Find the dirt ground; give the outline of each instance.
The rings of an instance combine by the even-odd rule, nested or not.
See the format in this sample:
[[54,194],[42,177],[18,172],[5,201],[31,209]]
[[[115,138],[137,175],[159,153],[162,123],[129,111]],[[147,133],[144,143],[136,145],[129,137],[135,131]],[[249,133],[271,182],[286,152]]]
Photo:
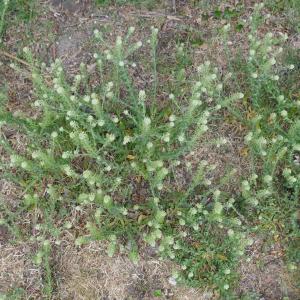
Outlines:
[[[159,51],[162,57],[171,51],[177,41],[194,40],[196,44],[192,61],[196,63],[212,58],[219,63],[220,67],[225,68],[221,45],[216,37],[217,29],[226,22],[222,19],[215,19],[209,15],[207,20],[202,17],[201,8],[195,8],[183,1],[177,1],[176,12],[172,1],[167,1],[150,11],[132,6],[96,8],[87,0],[82,1],[64,0],[39,1],[38,8],[39,12],[30,25],[20,24],[10,27],[5,38],[5,53],[0,56],[0,81],[7,80],[10,99],[10,110],[16,113],[24,110],[27,114],[32,92],[26,71],[26,66],[21,60],[20,64],[26,72],[17,75],[8,64],[17,63],[16,58],[24,46],[30,47],[39,59],[48,62],[60,57],[69,74],[75,74],[80,62],[84,61],[92,68],[92,58],[94,51],[91,35],[94,28],[103,29],[111,40],[131,26],[137,27],[136,39],[145,35],[152,24],[160,29]],[[66,232],[66,238],[55,249],[51,262],[53,273],[55,280],[54,285],[55,289],[53,299],[149,300],[154,299],[197,300],[220,299],[213,292],[175,286],[168,282],[174,266],[167,262],[162,261],[146,252],[138,264],[133,264],[125,255],[109,258],[105,253],[103,243],[94,243],[79,248],[74,246]],[[283,261],[280,245],[263,249],[263,239],[259,238],[249,250],[251,260],[240,264],[241,280],[237,289],[241,295],[255,295],[253,299],[278,300],[286,295],[295,300],[300,299],[299,295],[287,275]],[[23,288],[26,292],[26,299],[42,299],[44,270],[33,264],[32,259],[35,250],[35,244],[9,242],[10,233],[0,226],[0,292],[4,293],[15,288]],[[199,149],[196,155],[197,159],[205,159],[218,165],[216,177],[220,177],[225,169],[225,162],[238,167],[237,177],[247,172],[247,163],[243,154],[242,133],[239,128],[233,128],[223,123],[216,131],[216,136],[228,138],[229,144],[221,149],[208,145]],[[2,178],[0,185],[0,192],[9,207],[16,207],[21,193]],[[270,25],[280,31],[286,31],[279,16],[270,20],[274,25]],[[296,45],[300,38],[293,32],[289,41]],[[16,142],[15,147],[23,147],[22,137],[13,138]],[[238,34],[234,43],[241,43],[244,37]],[[157,290],[161,290],[164,298],[154,297]],[[247,7],[251,8],[254,1],[245,1]],[[231,6],[235,1],[226,1]],[[249,11],[245,9],[245,18]]]

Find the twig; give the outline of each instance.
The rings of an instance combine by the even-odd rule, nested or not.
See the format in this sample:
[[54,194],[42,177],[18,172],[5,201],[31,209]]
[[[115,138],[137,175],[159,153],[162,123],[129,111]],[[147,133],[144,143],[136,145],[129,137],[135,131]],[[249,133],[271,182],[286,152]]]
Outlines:
[[[0,51],[0,55],[3,55],[13,60],[17,61],[22,64],[30,68],[30,70],[32,66],[30,64],[23,60],[5,51],[1,50]],[[46,77],[45,75],[44,79],[46,83],[50,86],[51,85],[51,81],[49,81]],[[29,74],[25,75],[29,78],[32,76]]]
[[180,17],[175,16],[171,15],[168,15],[164,13],[153,12],[145,13],[141,12],[143,13],[129,13],[129,15],[132,15],[140,17],[149,18],[164,17],[168,19],[169,20],[181,21],[184,20]]
[[0,54],[5,56],[13,60],[15,60],[22,64],[26,65],[27,67],[31,67],[31,65],[25,61],[5,51],[1,50],[0,49]]
[[175,14],[176,12],[176,0],[172,0],[173,10]]

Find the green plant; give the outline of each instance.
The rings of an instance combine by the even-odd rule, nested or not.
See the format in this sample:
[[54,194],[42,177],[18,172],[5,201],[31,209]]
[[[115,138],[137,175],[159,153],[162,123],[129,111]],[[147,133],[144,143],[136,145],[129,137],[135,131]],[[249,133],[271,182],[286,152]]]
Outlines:
[[[214,281],[237,260],[247,242],[239,228],[239,223],[229,212],[234,202],[226,202],[227,196],[209,185],[210,183],[205,174],[216,167],[202,161],[195,170],[187,161],[184,165],[185,155],[192,151],[202,134],[207,131],[209,118],[220,109],[243,97],[241,93],[224,97],[216,69],[208,62],[200,66],[191,78],[180,77],[189,88],[183,93],[179,90],[167,94],[165,107],[160,107],[158,100],[158,78],[156,63],[157,29],[153,28],[150,40],[153,76],[151,87],[146,91],[137,89],[129,72],[132,67],[131,58],[134,52],[142,46],[142,42],[125,45],[135,28],[130,28],[124,40],[119,36],[114,46],[101,53],[94,54],[99,74],[99,84],[93,87],[89,84],[89,76],[85,65],[81,64],[81,73],[75,76],[73,83],[68,83],[59,60],[51,66],[53,78],[51,82],[45,80],[43,67],[37,65],[28,49],[24,48],[24,55],[32,67],[32,79],[35,89],[36,100],[34,104],[38,109],[38,117],[34,119],[26,117],[14,117],[2,109],[1,116],[4,126],[15,126],[28,137],[27,153],[23,155],[16,153],[4,136],[1,145],[11,153],[10,165],[4,164],[4,169],[15,174],[16,180],[26,191],[22,206],[27,211],[41,210],[44,224],[36,224],[43,237],[58,239],[63,228],[57,228],[53,221],[60,216],[67,216],[72,209],[88,212],[85,229],[76,240],[77,246],[95,239],[106,239],[110,241],[107,252],[111,257],[116,250],[126,250],[135,262],[138,258],[137,242],[142,239],[151,246],[156,248],[160,256],[176,260],[182,265],[188,280],[198,282],[202,275],[203,268],[211,269],[203,278],[203,283]],[[193,178],[189,185],[180,189],[175,185],[179,170],[186,170]],[[177,60],[185,59],[184,47],[179,46],[176,55]],[[136,194],[139,185],[146,186],[146,192],[137,199]],[[95,38],[104,43],[100,31],[94,30]],[[205,102],[206,95],[213,97],[215,102]],[[195,264],[191,255],[199,258]],[[178,75],[175,68],[175,82]],[[218,253],[213,253],[216,246]],[[33,223],[41,223],[36,219]],[[232,277],[229,270],[227,276]]]
[[[285,258],[295,273],[294,266],[299,263],[299,258],[295,253],[295,245],[299,244],[299,225],[297,225],[297,210],[299,206],[300,174],[299,150],[300,146],[300,101],[298,91],[299,87],[295,77],[298,73],[298,64],[290,64],[286,65],[281,63],[284,50],[281,46],[288,37],[282,33],[275,36],[271,33],[267,33],[264,37],[258,37],[257,33],[261,24],[268,16],[262,17],[260,11],[263,5],[257,5],[250,23],[249,45],[248,56],[241,58],[237,65],[231,70],[239,80],[238,88],[244,91],[245,95],[242,108],[231,108],[232,113],[249,131],[245,136],[245,144],[253,173],[249,178],[245,178],[241,184],[241,196],[238,201],[239,210],[250,221],[255,224],[254,230],[260,233],[268,234],[271,238],[282,239],[283,243],[288,254]],[[297,62],[289,55],[287,61]]]
[[19,23],[21,19],[22,20],[27,22],[31,20],[33,15],[36,2],[36,0],[3,0],[0,4],[0,43],[7,27],[12,21],[12,19],[15,19]]
[[[293,91],[282,89],[281,72],[286,76],[295,71],[295,65],[286,66],[277,64],[283,50],[280,46],[286,38],[285,34],[275,37],[270,32],[260,39],[257,30],[264,19],[260,13],[261,5],[256,5],[254,13],[250,20],[249,55],[240,58],[240,65],[230,66],[232,73],[222,74],[208,60],[190,72],[186,72],[191,58],[181,43],[172,56],[173,64],[168,65],[169,85],[161,84],[157,50],[158,30],[152,27],[149,41],[130,43],[134,27],[130,27],[124,38],[118,36],[114,45],[107,44],[97,28],[93,33],[102,48],[94,54],[97,76],[92,76],[87,66],[82,62],[79,73],[70,79],[64,72],[61,62],[57,60],[49,67],[36,61],[27,47],[23,49],[24,57],[30,65],[35,96],[33,116],[11,114],[6,108],[5,97],[1,97],[0,119],[2,128],[13,127],[23,134],[27,141],[24,153],[17,152],[2,130],[1,146],[10,157],[9,161],[3,157],[1,164],[2,176],[18,184],[23,190],[22,204],[13,213],[4,205],[1,209],[1,221],[18,238],[28,238],[28,228],[18,227],[16,220],[28,214],[37,234],[33,239],[40,245],[34,261],[44,266],[46,281],[45,295],[50,299],[53,287],[50,265],[50,249],[60,242],[66,230],[71,230],[77,247],[94,240],[108,240],[107,254],[112,257],[116,252],[126,252],[135,263],[139,259],[140,244],[144,243],[155,250],[159,257],[175,261],[178,265],[172,276],[174,281],[217,288],[225,299],[234,299],[232,288],[238,277],[236,269],[240,261],[245,255],[245,249],[253,243],[253,236],[258,233],[279,234],[285,237],[289,244],[299,235],[295,219],[295,211],[299,197],[299,166],[295,158],[300,151],[299,99],[295,99]],[[212,184],[210,174],[217,166],[207,162],[191,160],[202,136],[216,118],[221,118],[225,109],[245,127],[245,147],[251,167],[252,174],[236,183],[235,192],[228,192],[223,187],[236,170],[229,170],[221,181]],[[146,67],[151,70],[150,81],[141,88],[134,75],[137,65],[135,61],[137,50],[145,46],[148,62]],[[221,31],[226,43],[231,28],[227,23]],[[219,147],[226,147],[227,139],[221,138],[213,142]],[[296,265],[298,257],[291,253],[291,266]],[[285,223],[285,230],[279,232],[278,226]]]
[[23,299],[22,297],[24,296],[25,292],[22,288],[14,288],[4,295],[5,294],[0,293],[0,299],[3,300],[14,300]]
[[9,12],[11,16],[15,16],[18,20],[22,20],[27,21],[27,22],[31,20],[35,12],[36,2],[36,0],[9,0]]
[[0,20],[0,43],[2,40],[2,35],[4,30],[5,16],[8,8],[9,2],[9,0],[4,0],[2,4],[0,6],[1,13]]
[[266,1],[266,5],[272,12],[279,13],[286,15],[286,21],[291,30],[297,32],[295,33],[299,33],[300,31],[299,21],[300,17],[300,4],[298,0],[277,0],[273,1]]
[[[261,178],[254,175],[252,181],[254,185],[255,197],[251,194],[252,187],[249,182],[244,181],[242,190],[245,198],[250,200],[254,198],[259,199],[258,193],[266,198],[262,203],[256,202],[266,212],[272,212],[274,208],[270,211],[270,206],[280,207],[281,203],[285,203],[284,198],[294,210],[299,196],[299,165],[294,156],[298,151],[300,139],[299,130],[299,113],[300,103],[299,99],[295,98],[293,90],[283,90],[285,77],[294,72],[295,65],[284,66],[277,62],[284,49],[279,44],[288,37],[284,35],[275,38],[272,33],[267,33],[264,38],[260,39],[255,36],[260,22],[262,21],[258,13],[253,15],[252,27],[252,31],[249,36],[250,46],[249,55],[245,64],[245,89],[247,90],[246,97],[249,100],[244,104],[251,113],[245,118],[247,127],[251,130],[245,137],[245,142],[249,148],[254,172],[259,173]],[[257,186],[262,186],[264,190],[259,190]]]
[[153,296],[156,297],[163,297],[163,294],[161,290],[159,288],[157,291],[156,289],[153,293]]

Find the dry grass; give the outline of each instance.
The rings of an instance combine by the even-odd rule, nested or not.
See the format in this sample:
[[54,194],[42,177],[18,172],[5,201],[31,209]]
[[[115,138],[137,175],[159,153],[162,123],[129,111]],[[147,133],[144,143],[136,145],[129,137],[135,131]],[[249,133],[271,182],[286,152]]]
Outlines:
[[[104,252],[104,243],[92,243],[88,246],[77,248],[72,243],[64,241],[60,249],[56,249],[53,261],[51,261],[56,289],[52,299],[82,299],[86,300],[101,299],[111,300],[115,299],[122,300],[128,299],[137,300],[144,299],[146,300],[159,299],[152,294],[157,290],[161,290],[166,299],[179,300],[204,300],[213,299],[211,292],[204,293],[195,289],[173,286],[168,281],[174,267],[172,264],[158,260],[154,258],[141,258],[138,264],[134,264],[125,256],[120,255],[110,259]],[[32,256],[35,250],[33,246],[26,243],[22,243],[15,245],[0,242],[0,292],[5,293],[20,288],[24,290],[24,297],[21,299],[41,299],[43,287],[43,270],[32,263]]]
[[[166,299],[179,300],[199,300],[218,299],[217,295],[213,295],[211,292],[171,285],[168,280],[175,266],[170,263],[159,260],[154,257],[142,257],[138,264],[132,263],[126,256],[120,255],[113,258],[107,257],[104,250],[105,245],[101,242],[94,242],[89,245],[79,248],[65,240],[60,248],[56,249],[52,264],[55,279],[56,291],[52,299],[75,299],[90,300],[94,299],[121,300],[129,299],[136,300],[152,300],[159,299],[152,294],[157,290],[161,290]],[[241,294],[254,294],[264,299],[273,300],[281,299],[281,295],[289,295],[290,299],[297,299],[298,291],[288,275],[282,259],[282,249],[279,244],[272,245],[267,249],[262,249],[266,242],[258,238],[249,250],[251,261],[242,263],[240,267],[241,278],[238,289]],[[43,286],[42,279],[43,271],[33,264],[31,258],[34,248],[33,246],[25,243],[14,245],[0,242],[0,292],[6,292],[16,288],[23,288],[26,292],[26,299],[41,299]]]
[[195,299],[205,299],[200,291],[171,286],[168,280],[172,273],[173,266],[169,263],[157,259],[152,257],[142,257],[138,264],[135,264],[126,257],[121,255],[111,258],[107,257],[103,249],[105,244],[95,242],[79,249],[70,244],[68,244],[60,249],[60,254],[56,264],[56,274],[58,297],[60,299],[143,299],[156,299],[152,294],[157,290],[161,290],[167,299],[172,299],[176,300],[187,299],[191,300]]
[[23,288],[26,292],[26,299],[41,299],[42,281],[42,273],[40,269],[33,264],[31,259],[33,252],[33,248],[27,243],[23,243],[15,245],[11,245],[7,243],[2,243],[0,239],[0,292],[5,293],[17,288]]
[[288,295],[289,299],[299,299],[298,297],[300,292],[297,288],[289,275],[286,267],[283,261],[283,247],[278,243],[273,243],[265,249],[266,242],[260,238],[257,238],[254,244],[250,247],[249,252],[251,260],[247,262],[242,262],[240,267],[241,279],[240,277],[239,292],[242,294],[254,294],[261,299],[276,300],[281,299],[282,295]]
[[7,206],[12,208],[18,206],[20,201],[19,201],[21,193],[22,193],[20,188],[10,181],[4,179],[0,179],[0,196],[1,201],[4,201]]

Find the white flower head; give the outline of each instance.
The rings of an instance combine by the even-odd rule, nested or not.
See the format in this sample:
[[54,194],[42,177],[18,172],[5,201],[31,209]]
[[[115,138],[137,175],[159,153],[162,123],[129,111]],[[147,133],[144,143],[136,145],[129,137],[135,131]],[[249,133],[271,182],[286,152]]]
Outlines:
[[248,142],[250,142],[252,140],[253,136],[253,132],[249,132],[245,137],[245,141]]
[[69,135],[71,139],[74,139],[76,137],[76,133],[74,132],[70,132]]
[[121,36],[117,36],[116,40],[116,44],[117,46],[121,46],[122,44],[122,37]]
[[284,95],[279,95],[277,98],[278,101],[282,102],[284,99],[285,98]]
[[68,151],[62,153],[62,158],[65,159],[69,159],[67,158],[71,157],[71,153]]
[[271,183],[273,179],[272,176],[268,175],[266,175],[263,177],[263,181],[268,184],[270,184]]
[[139,48],[143,45],[142,41],[138,41],[136,44],[136,47]]
[[81,132],[78,134],[78,138],[81,140],[85,140],[87,138],[87,134],[85,132]]
[[129,34],[131,34],[135,31],[135,27],[131,26],[130,26],[128,30]]
[[87,179],[92,176],[92,172],[89,170],[85,170],[83,173],[83,178]]
[[208,126],[206,125],[202,125],[201,128],[202,131],[205,132],[208,130]]
[[132,141],[132,137],[130,136],[124,136],[123,143],[123,145],[125,145]]
[[109,172],[110,170],[111,172],[112,167],[109,165],[105,167],[105,170]]
[[89,101],[90,103],[90,96],[89,95],[85,95],[83,98],[83,101],[88,103]]
[[99,119],[97,123],[99,127],[103,127],[105,123],[106,122],[102,119],[100,119],[100,121]]
[[159,190],[162,190],[163,188],[163,184],[161,183],[160,182],[157,186],[158,191]]
[[178,141],[181,143],[185,141],[185,137],[183,133],[178,136]]
[[247,180],[243,180],[242,183],[243,190],[248,191],[250,191],[251,188],[248,181]]
[[103,199],[103,203],[105,204],[109,204],[111,201],[111,197],[109,195],[105,195]]
[[58,133],[55,131],[51,133],[51,137],[54,139],[58,137]]
[[152,142],[148,142],[146,146],[147,148],[148,149],[154,148],[153,147],[153,143]]
[[68,111],[67,112],[67,116],[71,117],[75,115],[75,112],[71,110],[70,110]]
[[93,98],[91,102],[93,106],[94,105],[98,105],[99,104],[99,100],[97,98]]
[[213,194],[215,198],[218,198],[220,196],[221,192],[220,190],[215,190]]
[[33,159],[35,159],[39,157],[40,156],[40,152],[38,151],[33,151],[31,155]]
[[271,65],[275,65],[276,63],[276,59],[275,58],[271,58],[269,61]]
[[100,33],[98,29],[95,29],[93,32],[95,37],[98,38],[100,38]]
[[283,52],[283,48],[281,47],[280,46],[277,50],[278,55],[279,54]]
[[170,285],[176,286],[177,282],[175,278],[173,277],[169,277],[168,281]]
[[90,123],[93,122],[94,118],[92,115],[90,115],[87,117],[87,121]]
[[219,91],[222,90],[223,86],[223,84],[219,83],[217,86],[217,88]]
[[116,138],[114,134],[106,134],[106,137],[109,142],[113,142],[115,139]]
[[37,100],[34,102],[34,106],[38,107],[41,106],[41,101]]
[[117,116],[113,116],[112,119],[112,120],[114,123],[118,123],[119,122],[119,118]]
[[24,169],[28,168],[28,163],[25,161],[24,160],[21,164],[21,167]]
[[294,64],[292,64],[287,67],[291,70],[293,70],[295,68]]
[[109,99],[112,99],[114,95],[112,91],[110,91],[106,93],[106,97]]
[[139,101],[144,102],[146,98],[146,94],[144,90],[140,90],[139,93]]
[[223,29],[225,30],[223,31],[228,31],[230,28],[231,26],[229,22],[228,24],[224,25]]
[[167,134],[164,134],[162,138],[164,142],[168,143],[169,141],[170,143],[170,133],[165,133]]
[[228,236],[231,237],[234,235],[234,231],[231,229],[230,228],[227,232]]
[[249,54],[251,55],[249,56],[254,56],[256,52],[254,49],[250,49]]
[[174,122],[176,120],[176,116],[172,114],[172,115],[169,116],[169,120],[170,122]]
[[[23,50],[24,53],[29,53],[30,52],[28,47],[24,47]],[[9,0],[5,0],[4,3],[5,4],[6,4],[10,1]]]
[[111,80],[110,82],[108,82],[106,86],[106,90],[109,91],[113,88],[114,84]]
[[196,107],[201,105],[202,103],[202,101],[198,100],[192,100],[192,107]]
[[237,93],[237,98],[240,99],[244,98],[244,94],[240,92],[241,93]]
[[151,119],[149,117],[145,117],[143,121],[144,126],[146,127],[150,126],[151,122]]
[[157,34],[158,32],[158,28],[156,28],[153,26],[152,25],[151,29],[154,34]]
[[60,93],[60,95],[64,93],[64,88],[60,86],[58,86],[56,90],[59,95]]
[[78,126],[77,122],[75,121],[70,121],[69,125],[70,123],[70,127],[75,128],[79,127]]
[[282,110],[280,113],[281,116],[284,117],[284,118],[288,116],[288,112],[286,110]]

